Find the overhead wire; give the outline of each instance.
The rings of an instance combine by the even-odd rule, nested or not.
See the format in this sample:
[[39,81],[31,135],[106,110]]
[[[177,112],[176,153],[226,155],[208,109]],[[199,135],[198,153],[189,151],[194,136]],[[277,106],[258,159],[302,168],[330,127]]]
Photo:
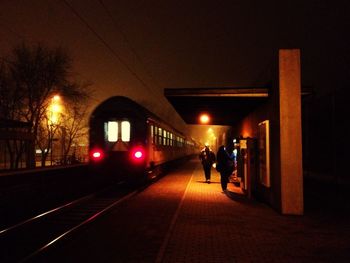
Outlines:
[[86,19],[83,18],[80,14],[69,2],[65,0],[61,0],[71,11],[74,15],[76,15],[81,22],[92,32],[95,36],[107,49],[128,71],[132,74],[132,76],[136,78],[141,84],[143,86],[151,92],[154,93],[154,92],[140,76],[134,71],[118,53],[110,46],[96,30],[88,23]]
[[[144,71],[146,74],[155,85],[157,88],[154,94],[159,93],[157,94],[161,97],[159,98],[164,98],[164,96],[161,89],[159,84],[158,83],[150,73],[140,57],[129,40],[125,33],[121,29],[119,24],[116,20],[115,18],[107,7],[102,0],[97,0],[103,8],[108,16],[111,20],[112,21],[115,28],[122,37],[124,40],[129,49],[133,54],[138,62],[142,67]],[[172,114],[172,107],[171,107],[167,109],[168,113],[166,114]]]
[[129,40],[125,33],[121,30],[120,26],[111,13],[107,7],[103,2],[102,0],[97,0],[103,8],[113,23],[113,24],[115,28],[119,33],[122,37],[130,50],[134,55],[139,64],[140,64],[147,75],[156,85],[158,88],[160,87],[156,80],[153,77],[149,72],[147,69],[147,68]]

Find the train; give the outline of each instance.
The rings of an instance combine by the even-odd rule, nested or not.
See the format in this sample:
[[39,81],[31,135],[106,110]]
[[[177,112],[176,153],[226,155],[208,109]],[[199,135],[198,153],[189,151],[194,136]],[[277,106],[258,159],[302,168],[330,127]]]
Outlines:
[[115,96],[106,100],[97,106],[92,112],[89,123],[89,164],[94,170],[107,175],[115,179],[131,182],[143,182],[159,177],[172,164],[198,154],[199,150],[199,146],[194,139],[185,135],[144,107],[128,97],[122,96]]

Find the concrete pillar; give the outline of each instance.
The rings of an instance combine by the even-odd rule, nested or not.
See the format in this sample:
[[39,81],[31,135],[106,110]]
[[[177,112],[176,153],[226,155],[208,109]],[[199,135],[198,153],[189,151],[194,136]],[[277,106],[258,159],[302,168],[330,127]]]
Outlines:
[[285,50],[279,50],[279,86],[280,128],[280,148],[281,174],[281,210],[282,214],[287,214],[302,215],[304,211],[303,198],[303,181],[302,158],[302,138],[301,115],[301,88],[300,65],[300,49],[287,49]]

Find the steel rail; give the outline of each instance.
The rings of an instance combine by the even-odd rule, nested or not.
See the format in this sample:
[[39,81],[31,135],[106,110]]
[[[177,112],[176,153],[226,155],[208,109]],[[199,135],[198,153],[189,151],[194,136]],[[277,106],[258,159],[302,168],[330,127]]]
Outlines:
[[94,193],[89,195],[88,195],[68,203],[50,210],[40,214],[28,219],[16,224],[6,228],[0,231],[0,236],[10,231],[18,228],[25,225],[33,222],[36,220],[44,218],[46,216],[48,216],[56,212],[62,211],[64,209],[73,206],[82,202],[82,201],[90,199],[96,195],[96,193]]
[[34,252],[21,260],[20,262],[22,263],[26,262],[34,257],[38,255],[46,250],[54,244],[61,240],[68,235],[74,232],[80,228],[92,222],[98,217],[105,213],[112,208],[122,202],[130,198],[135,195],[140,191],[138,190],[134,190],[134,191],[125,196],[121,198],[109,205],[107,207],[96,213],[84,221],[77,225],[64,232],[64,233],[56,237]]

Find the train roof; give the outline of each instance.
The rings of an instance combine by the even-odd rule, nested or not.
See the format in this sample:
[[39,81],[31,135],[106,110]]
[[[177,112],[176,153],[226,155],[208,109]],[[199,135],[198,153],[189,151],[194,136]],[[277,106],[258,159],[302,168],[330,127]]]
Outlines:
[[98,105],[93,111],[90,118],[90,123],[92,119],[93,119],[97,116],[106,112],[116,111],[123,107],[131,109],[141,115],[150,120],[164,124],[176,132],[184,136],[186,136],[181,132],[179,131],[171,125],[143,106],[128,97],[122,96],[114,96],[107,99]]
[[133,100],[127,97],[123,96],[113,96],[100,103],[97,107],[93,110],[91,118],[92,118],[97,114],[101,114],[105,112],[115,111],[116,110],[120,110],[121,107],[125,108],[132,109],[136,112],[139,112],[145,115],[154,115],[154,114]]

